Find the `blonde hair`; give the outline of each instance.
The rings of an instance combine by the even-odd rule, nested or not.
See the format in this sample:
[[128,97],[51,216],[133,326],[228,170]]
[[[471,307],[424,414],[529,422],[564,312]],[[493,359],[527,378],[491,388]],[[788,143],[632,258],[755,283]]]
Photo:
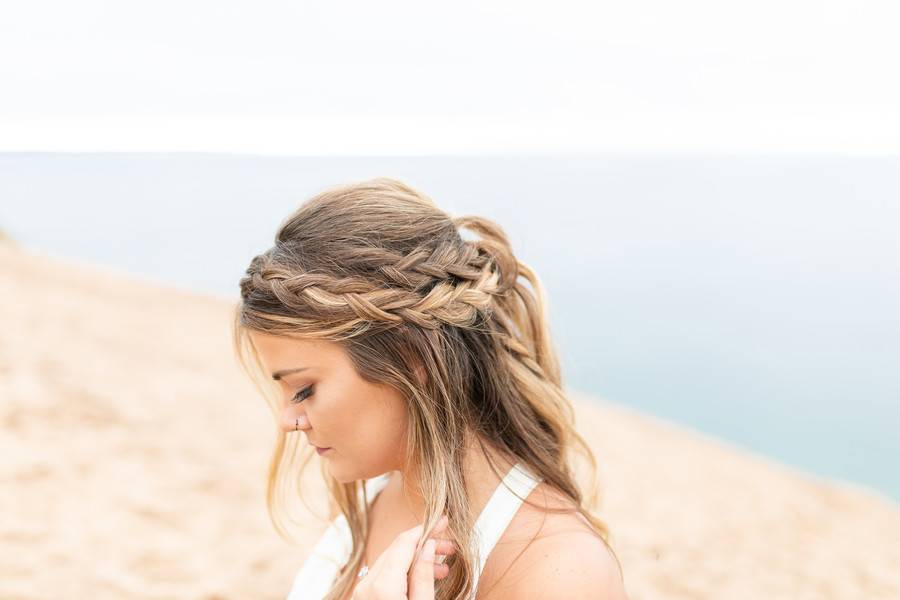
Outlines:
[[[472,590],[477,557],[472,546],[473,523],[463,477],[461,452],[468,433],[473,432],[492,469],[502,478],[484,443],[519,462],[572,502],[574,509],[541,508],[550,512],[580,513],[608,546],[609,531],[604,522],[590,511],[596,500],[596,458],[575,428],[573,407],[562,388],[559,362],[549,334],[545,294],[536,273],[515,257],[502,227],[479,216],[452,217],[438,208],[430,198],[395,179],[379,178],[329,189],[308,200],[279,226],[273,247],[253,258],[240,284],[241,300],[235,313],[234,344],[239,360],[269,400],[274,414],[280,403],[265,386],[259,358],[247,334],[248,330],[341,342],[362,379],[397,388],[406,400],[409,419],[405,464],[413,465],[426,503],[425,531],[431,531],[444,511],[449,517],[448,532],[460,549],[447,559],[451,575],[436,582],[436,599],[468,598]],[[346,518],[352,534],[352,553],[326,598],[340,600],[354,583],[364,555],[369,516],[363,481],[340,483],[323,472],[333,504]],[[299,481],[293,461],[301,456],[301,473],[312,456],[312,448],[297,449],[300,436],[289,436],[279,429],[269,468],[267,494],[268,514],[280,536],[288,537],[279,520]],[[579,450],[591,469],[591,496],[586,501],[574,478],[569,453]],[[459,232],[466,227],[479,238],[465,241]],[[419,365],[427,375],[423,383],[415,374]]]

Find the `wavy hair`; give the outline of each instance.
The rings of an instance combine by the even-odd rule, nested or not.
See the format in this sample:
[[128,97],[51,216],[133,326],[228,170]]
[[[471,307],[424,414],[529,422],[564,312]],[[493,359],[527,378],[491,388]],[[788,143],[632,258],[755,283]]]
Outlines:
[[[426,505],[425,531],[431,531],[444,511],[449,517],[448,533],[459,550],[447,558],[451,575],[436,582],[436,599],[445,600],[468,598],[475,584],[473,569],[479,563],[472,537],[474,527],[462,469],[465,443],[471,433],[497,476],[503,478],[485,445],[521,463],[577,507],[568,509],[540,508],[549,512],[580,513],[609,548],[607,524],[590,512],[597,498],[597,463],[589,446],[575,429],[573,406],[562,388],[559,362],[549,334],[545,295],[537,274],[515,257],[503,229],[493,221],[477,216],[451,217],[426,196],[396,179],[379,178],[330,188],[309,199],[279,226],[273,247],[254,257],[240,282],[241,299],[235,313],[233,340],[239,361],[269,401],[273,414],[280,410],[276,392],[267,381],[247,331],[330,340],[342,344],[360,376],[369,382],[393,386],[405,399],[410,423],[404,464],[413,465]],[[342,483],[329,476],[323,467],[332,515],[344,514],[352,535],[352,552],[325,598],[339,600],[353,585],[363,560],[369,516],[364,481]],[[312,456],[311,447],[298,448],[300,437],[279,430],[268,470],[267,503],[270,519],[281,536],[290,539],[281,523],[286,507],[300,489],[300,475]],[[578,451],[588,461],[591,496],[585,499],[573,475],[571,451]],[[476,233],[477,239],[463,239],[462,228]],[[415,375],[417,364],[428,374],[424,381]]]

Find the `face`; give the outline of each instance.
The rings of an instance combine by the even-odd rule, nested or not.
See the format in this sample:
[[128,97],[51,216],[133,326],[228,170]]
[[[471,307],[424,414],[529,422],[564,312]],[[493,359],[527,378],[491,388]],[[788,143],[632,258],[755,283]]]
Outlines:
[[[347,352],[339,343],[322,340],[302,340],[250,331],[249,335],[269,376],[276,375],[282,400],[279,424],[285,432],[304,435],[311,445],[329,449],[320,456],[335,479],[345,482],[374,477],[392,470],[400,470],[408,420],[405,401],[399,392],[390,386],[370,383],[358,375]],[[295,433],[296,419],[300,419],[299,430]]]

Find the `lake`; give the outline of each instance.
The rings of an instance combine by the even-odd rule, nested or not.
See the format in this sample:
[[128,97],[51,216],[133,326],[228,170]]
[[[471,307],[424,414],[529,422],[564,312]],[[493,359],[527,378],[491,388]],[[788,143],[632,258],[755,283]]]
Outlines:
[[518,257],[536,270],[547,290],[551,329],[561,354],[565,385],[690,427],[812,473],[859,484],[900,501],[900,159],[832,157],[581,156],[333,158],[187,154],[0,154],[0,228],[27,248],[107,266],[167,284],[236,298],[238,281],[251,256],[269,247],[279,222],[309,197],[327,186],[379,176],[397,177],[425,193],[452,215],[479,214],[496,220],[508,233]]

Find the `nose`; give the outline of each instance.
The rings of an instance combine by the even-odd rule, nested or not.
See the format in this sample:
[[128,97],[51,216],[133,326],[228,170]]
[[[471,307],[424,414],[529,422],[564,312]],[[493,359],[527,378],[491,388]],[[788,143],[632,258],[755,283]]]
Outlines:
[[303,413],[292,410],[286,410],[282,417],[282,430],[287,433],[306,430],[310,428],[308,417]]

